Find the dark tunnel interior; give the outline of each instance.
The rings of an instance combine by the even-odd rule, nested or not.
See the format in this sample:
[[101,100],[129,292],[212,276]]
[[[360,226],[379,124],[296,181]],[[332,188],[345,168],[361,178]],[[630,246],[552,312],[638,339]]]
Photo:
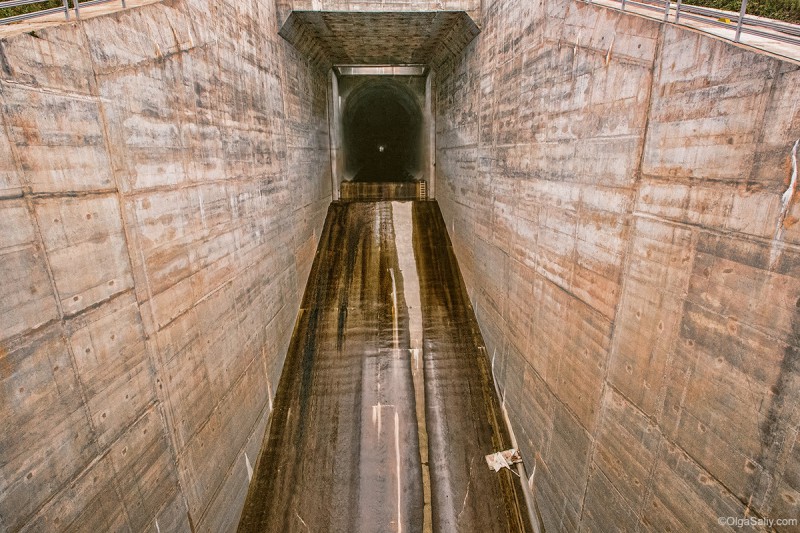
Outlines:
[[355,182],[395,182],[412,181],[421,164],[421,145],[422,115],[419,104],[410,89],[393,79],[369,79],[354,89],[347,99],[342,115],[345,163]]

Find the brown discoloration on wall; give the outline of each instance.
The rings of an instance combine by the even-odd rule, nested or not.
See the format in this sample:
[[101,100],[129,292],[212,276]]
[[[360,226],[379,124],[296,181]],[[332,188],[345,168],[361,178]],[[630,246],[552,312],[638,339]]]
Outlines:
[[4,526],[12,530],[21,529],[52,496],[50,486],[65,486],[90,464],[97,450],[92,431],[81,397],[80,388],[73,370],[68,347],[58,325],[51,325],[41,330],[4,344],[5,353],[2,360],[2,391],[5,399],[3,403],[2,431],[3,469],[5,482],[0,510]]
[[33,205],[62,311],[65,316],[73,316],[85,309],[96,305],[132,287],[133,283],[128,261],[128,252],[122,230],[122,223],[116,197],[112,195],[93,195],[85,198],[64,197],[33,200]]
[[282,364],[330,194],[324,77],[277,37],[277,16],[271,2],[202,2],[179,0],[142,7],[4,40],[0,70],[0,354],[0,529],[33,531],[94,530],[168,531],[225,530],[236,524],[248,483],[244,452],[254,462]]
[[[785,163],[800,132],[797,82],[800,67],[700,34],[577,2],[497,0],[483,4],[482,33],[460,58],[437,71],[437,193],[498,378],[525,458],[536,458],[535,491],[547,531],[603,528],[611,524],[626,530],[717,530],[717,516],[797,517],[799,503],[797,465],[798,378],[796,318],[799,286],[797,224],[779,224],[788,171]],[[782,220],[793,220],[799,207],[791,201]]]
[[28,329],[35,329],[56,318],[58,314],[53,288],[51,288],[42,245],[37,237],[34,219],[24,200],[10,199],[0,202],[0,275],[4,281],[0,286],[0,298],[4,303],[3,312],[0,316],[0,338],[5,339],[19,334]]

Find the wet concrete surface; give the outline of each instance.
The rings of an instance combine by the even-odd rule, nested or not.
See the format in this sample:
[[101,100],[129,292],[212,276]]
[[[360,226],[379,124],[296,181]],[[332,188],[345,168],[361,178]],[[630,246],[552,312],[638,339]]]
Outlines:
[[345,201],[386,201],[425,200],[427,195],[427,183],[424,181],[410,182],[391,182],[381,183],[369,182],[365,183],[344,181],[340,185],[340,200]]
[[275,399],[270,428],[261,451],[239,527],[239,532],[274,531],[410,532],[423,531],[528,531],[529,525],[519,479],[510,470],[489,471],[484,455],[511,447],[494,390],[489,362],[437,203],[433,202],[355,202],[331,204]]

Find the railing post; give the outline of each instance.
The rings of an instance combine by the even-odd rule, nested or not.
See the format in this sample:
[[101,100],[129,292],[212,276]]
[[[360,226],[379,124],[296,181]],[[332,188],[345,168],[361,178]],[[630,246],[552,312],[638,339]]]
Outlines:
[[65,19],[68,21],[70,17],[69,16],[69,0],[63,0],[64,11],[65,15]]
[[124,10],[126,7],[126,2],[125,0],[121,0],[122,6]]
[[677,23],[679,22],[681,5],[682,5],[682,0],[677,0],[676,7],[675,22]]
[[667,21],[668,19],[670,7],[670,0],[665,0],[665,6],[664,21]]
[[80,1],[78,0],[73,0],[73,3],[76,16],[76,19],[80,20],[80,9],[79,4],[80,6]]
[[625,10],[626,0],[622,0],[621,3],[621,8],[624,12]]
[[740,12],[736,30],[735,38],[735,42],[739,42],[740,38],[743,21],[746,11],[747,4],[747,0],[742,0]]

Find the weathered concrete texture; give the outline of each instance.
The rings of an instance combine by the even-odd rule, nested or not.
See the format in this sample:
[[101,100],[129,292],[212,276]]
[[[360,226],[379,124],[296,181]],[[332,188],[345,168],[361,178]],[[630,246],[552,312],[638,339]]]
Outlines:
[[343,182],[340,186],[340,197],[341,201],[416,200],[427,200],[426,192],[427,188],[425,182],[372,183]]
[[704,35],[579,2],[498,0],[483,3],[482,32],[460,57],[437,71],[437,192],[519,444],[534,476],[532,483],[547,531],[601,530],[718,531],[717,516],[800,517],[800,460],[797,443],[800,391],[798,304],[800,297],[797,192],[790,185],[792,147],[800,135],[800,67]]
[[444,11],[464,11],[476,22],[479,18],[482,0],[276,0],[282,26],[292,11],[344,12],[361,13],[427,12]]
[[436,202],[338,202],[331,205],[276,396],[270,431],[265,438],[238,531],[244,533],[311,531],[371,532],[434,531],[519,532],[531,531],[519,477],[512,470],[493,471],[485,466],[486,451],[509,449],[511,444],[490,374],[490,365]]
[[248,461],[255,461],[330,197],[325,76],[277,36],[278,17],[272,0],[238,2],[174,0],[0,41],[0,355],[0,530],[7,531],[154,531],[223,531],[235,527],[248,486]]
[[360,11],[349,12],[333,11],[293,11],[281,28],[280,34],[316,63],[325,67],[337,64],[440,64],[445,58],[458,53],[478,34],[478,29],[471,17],[465,11],[424,11],[421,6],[405,5],[406,12],[389,12],[382,10],[378,12]]

